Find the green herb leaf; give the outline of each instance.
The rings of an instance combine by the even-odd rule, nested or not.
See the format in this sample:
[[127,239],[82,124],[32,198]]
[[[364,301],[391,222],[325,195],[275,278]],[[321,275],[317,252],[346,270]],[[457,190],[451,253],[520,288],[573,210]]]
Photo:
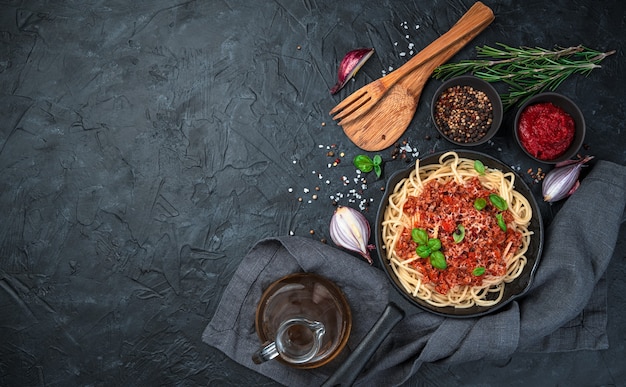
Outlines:
[[472,272],[473,275],[475,276],[479,276],[484,274],[486,270],[484,267],[476,267]]
[[507,210],[508,206],[508,205],[505,199],[500,196],[496,194],[489,194],[489,199],[494,206],[498,209],[502,211],[503,211]]
[[450,62],[437,67],[432,74],[434,78],[446,80],[455,76],[471,73],[477,77],[491,83],[501,81],[508,85],[508,89],[501,96],[505,111],[517,103],[521,104],[537,93],[547,91],[554,91],[565,79],[574,74],[589,74],[593,69],[602,67],[598,64],[607,57],[616,53],[615,49],[604,53],[581,45],[570,47],[558,47],[554,49],[548,49],[527,46],[513,47],[497,42],[495,47],[488,46],[476,47],[477,59],[465,60],[455,63]]
[[432,266],[436,268],[441,270],[446,269],[447,266],[444,254],[440,251],[434,251],[430,256],[430,262]]
[[500,227],[502,231],[506,232],[507,231],[507,227],[505,222],[501,213],[497,213],[496,216],[498,226]]
[[353,162],[354,166],[363,172],[367,173],[371,171],[374,167],[374,163],[370,157],[366,155],[357,155],[353,160]]
[[411,233],[413,241],[421,245],[426,245],[428,242],[428,238],[429,238],[427,233],[424,229],[418,228],[413,228]]
[[439,239],[435,238],[431,239],[429,239],[427,245],[431,250],[432,252],[437,251],[441,249],[441,242]]
[[485,167],[483,163],[479,160],[475,160],[474,163],[474,168],[480,175],[484,175],[485,173]]
[[380,165],[378,164],[374,164],[374,168],[375,174],[376,174],[379,179],[382,173],[382,170]]
[[459,224],[453,234],[453,238],[455,242],[455,243],[459,243],[464,239],[465,235],[465,229],[463,225]]
[[427,245],[419,245],[416,249],[416,254],[422,258],[426,258],[430,256],[432,251],[431,250]]
[[485,199],[483,198],[477,198],[474,203],[474,208],[479,211],[480,211],[485,208],[485,207],[487,203]]
[[362,154],[357,156],[353,159],[353,163],[356,168],[365,173],[372,172],[370,171],[374,170],[378,178],[380,178],[382,174],[382,163],[383,161],[381,155],[375,155],[373,159],[366,155]]

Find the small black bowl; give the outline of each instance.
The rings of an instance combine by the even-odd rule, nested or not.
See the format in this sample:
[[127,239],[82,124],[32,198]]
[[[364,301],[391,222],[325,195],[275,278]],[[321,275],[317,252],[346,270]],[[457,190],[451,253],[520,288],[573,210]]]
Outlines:
[[[586,126],[583,114],[577,105],[570,99],[564,95],[552,92],[545,92],[534,96],[521,105],[515,117],[514,126],[514,134],[516,142],[527,156],[539,162],[549,164],[555,164],[570,159],[575,156],[582,145],[585,137]],[[574,138],[565,152],[555,158],[549,159],[540,158],[528,151],[522,144],[520,140],[519,129],[519,124],[521,116],[527,107],[540,103],[551,103],[560,108],[572,117],[575,127]]]
[[[433,97],[431,105],[431,117],[436,128],[442,136],[452,143],[461,146],[474,146],[485,143],[493,137],[499,129],[502,122],[503,114],[503,106],[500,96],[493,86],[485,81],[473,76],[468,75],[453,78],[446,81],[437,89]],[[449,128],[444,122],[452,118],[451,117],[464,112],[470,112],[474,109],[462,103],[458,104],[453,103],[449,106],[442,109],[438,107],[441,95],[449,89],[457,86],[463,87],[468,86],[474,89],[485,93],[491,104],[492,111],[491,121],[490,125],[483,121],[480,126],[485,130],[481,137],[472,139],[472,138],[461,140],[461,136],[467,136],[467,132],[464,127],[457,130],[456,135],[448,132]]]

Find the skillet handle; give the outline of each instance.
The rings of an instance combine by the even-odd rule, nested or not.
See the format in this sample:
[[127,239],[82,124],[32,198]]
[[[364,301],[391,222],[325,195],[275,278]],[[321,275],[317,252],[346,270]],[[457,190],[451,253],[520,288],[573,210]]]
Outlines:
[[341,366],[322,385],[323,387],[348,386],[352,385],[365,365],[369,360],[396,324],[404,318],[404,311],[392,302],[389,302],[384,311],[369,332]]

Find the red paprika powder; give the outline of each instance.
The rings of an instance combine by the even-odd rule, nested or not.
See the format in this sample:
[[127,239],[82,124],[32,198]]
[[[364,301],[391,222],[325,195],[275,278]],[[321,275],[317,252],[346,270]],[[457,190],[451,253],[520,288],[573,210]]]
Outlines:
[[555,159],[564,153],[569,147],[574,139],[575,131],[575,123],[571,116],[561,108],[549,102],[532,104],[525,108],[520,116],[518,128],[518,137],[521,144],[529,154],[538,159],[547,161]]

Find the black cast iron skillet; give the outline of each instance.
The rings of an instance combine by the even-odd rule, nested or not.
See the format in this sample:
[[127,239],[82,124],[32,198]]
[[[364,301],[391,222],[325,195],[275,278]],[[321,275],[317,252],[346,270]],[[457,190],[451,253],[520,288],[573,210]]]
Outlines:
[[[514,188],[529,200],[534,215],[528,228],[534,232],[526,256],[528,261],[521,275],[514,281],[506,285],[504,296],[498,304],[489,307],[475,306],[470,308],[436,307],[414,297],[405,291],[393,271],[387,259],[382,240],[382,222],[389,195],[393,192],[395,186],[415,168],[415,164],[410,165],[407,169],[394,173],[387,182],[386,189],[378,210],[375,227],[375,238],[379,262],[395,289],[408,301],[410,305],[444,317],[457,318],[477,318],[497,311],[509,303],[525,294],[531,286],[533,278],[539,264],[543,247],[544,237],[543,223],[539,207],[530,189],[520,176],[507,165],[492,157],[480,152],[464,150],[457,150],[458,157],[481,161],[486,167],[499,169],[504,172],[512,172],[516,175]],[[348,386],[353,384],[364,366],[397,323],[404,317],[404,311],[392,302],[389,302],[383,313],[367,335],[337,371],[325,382],[323,386]],[[445,152],[439,152],[420,159],[420,166],[439,162],[439,157]]]

